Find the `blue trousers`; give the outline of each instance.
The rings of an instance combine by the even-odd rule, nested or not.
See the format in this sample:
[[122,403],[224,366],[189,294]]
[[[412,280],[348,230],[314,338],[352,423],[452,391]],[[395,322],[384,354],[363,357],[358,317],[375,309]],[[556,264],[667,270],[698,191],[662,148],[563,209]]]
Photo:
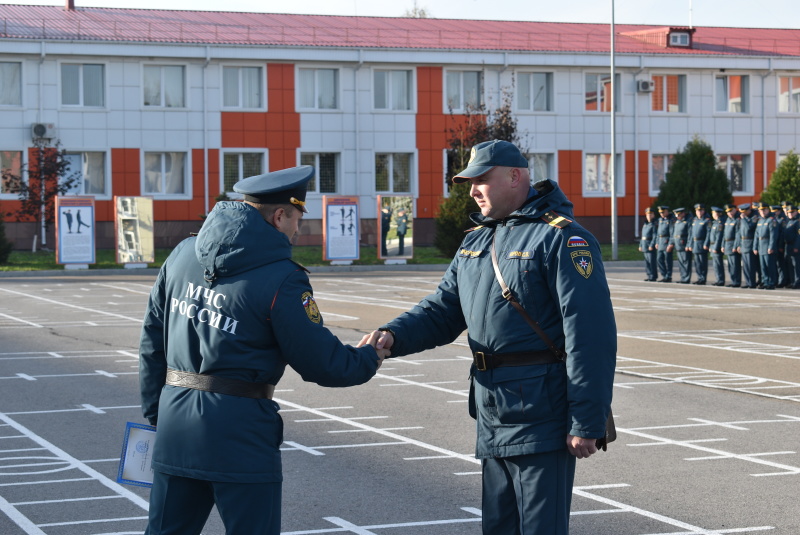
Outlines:
[[757,284],[757,280],[759,268],[759,261],[757,256],[752,252],[747,252],[745,253],[741,253],[742,259],[742,272],[744,280],[743,282],[744,286],[754,288]]
[[727,255],[728,271],[732,285],[737,286],[741,285],[741,275],[742,267],[741,254],[732,252]]
[[505,458],[484,459],[482,463],[483,471],[482,528],[483,535],[568,535],[570,511],[576,460],[566,448],[562,450]]
[[657,263],[658,269],[661,274],[662,278],[667,279],[672,279],[673,263],[673,256],[672,252],[667,252],[665,247],[662,249],[657,249]]
[[642,253],[644,254],[646,277],[650,280],[657,280],[657,254],[656,250],[650,251],[646,250]]
[[199,480],[170,475],[156,471],[150,497],[149,520],[145,535],[199,535],[207,520],[212,508],[215,504],[225,527],[226,535],[279,535],[281,520],[281,501],[282,483],[227,483]]
[[691,280],[692,268],[692,259],[693,255],[692,252],[679,250],[677,253],[678,261],[680,270],[681,282],[688,282]]
[[725,283],[725,276],[724,259],[722,253],[711,253],[712,262],[715,275],[716,282],[721,283]]
[[759,262],[761,273],[761,278],[762,284],[766,287],[775,287],[777,280],[777,274],[776,255],[774,254],[762,254],[758,255]]
[[705,282],[707,277],[708,267],[708,251],[702,249],[702,247],[699,247],[700,251],[698,252],[693,251],[693,259],[695,266],[695,271],[698,277],[697,282]]

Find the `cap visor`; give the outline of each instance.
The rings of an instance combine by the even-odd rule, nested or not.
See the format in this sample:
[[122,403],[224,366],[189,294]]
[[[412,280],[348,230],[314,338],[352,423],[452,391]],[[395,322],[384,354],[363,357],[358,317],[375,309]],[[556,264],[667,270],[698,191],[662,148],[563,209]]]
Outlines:
[[496,167],[494,166],[476,166],[472,167],[468,167],[460,173],[452,178],[452,181],[457,184],[463,183],[473,178],[477,178],[484,175]]

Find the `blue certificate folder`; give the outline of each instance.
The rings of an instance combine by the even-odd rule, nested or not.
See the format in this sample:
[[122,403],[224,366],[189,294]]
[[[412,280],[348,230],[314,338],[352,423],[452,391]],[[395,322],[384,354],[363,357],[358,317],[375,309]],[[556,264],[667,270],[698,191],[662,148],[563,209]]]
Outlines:
[[153,449],[156,438],[156,427],[150,425],[127,422],[124,437],[117,479],[119,483],[143,487],[152,487],[153,481],[153,471],[151,466]]

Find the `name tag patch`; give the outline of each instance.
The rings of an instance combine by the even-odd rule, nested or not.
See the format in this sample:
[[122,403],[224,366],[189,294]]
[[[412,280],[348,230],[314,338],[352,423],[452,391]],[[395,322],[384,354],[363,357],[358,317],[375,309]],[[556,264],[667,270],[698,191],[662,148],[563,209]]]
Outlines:
[[529,259],[533,257],[533,251],[529,250],[524,251],[513,251],[509,252],[506,258],[509,259]]
[[593,271],[593,263],[590,251],[580,250],[569,253],[574,266],[580,275],[587,279],[590,277]]
[[463,249],[463,248],[459,251],[458,255],[459,257],[472,258],[478,258],[483,252],[483,250],[473,250]]

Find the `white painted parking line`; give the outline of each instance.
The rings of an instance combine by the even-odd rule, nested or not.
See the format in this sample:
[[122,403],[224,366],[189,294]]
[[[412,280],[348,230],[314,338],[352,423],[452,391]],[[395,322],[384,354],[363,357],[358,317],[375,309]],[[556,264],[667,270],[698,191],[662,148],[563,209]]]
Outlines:
[[42,325],[32,322],[20,318],[14,317],[0,312],[0,316],[13,321],[22,323],[37,328],[42,328]]
[[[729,330],[669,331],[622,331],[618,333],[619,337],[704,348],[771,356],[790,359],[800,359],[800,346],[787,346],[753,341],[752,337],[762,335],[774,335],[775,331],[771,329],[731,329]],[[785,329],[781,331],[786,334],[800,334],[800,328],[793,328],[787,332]],[[735,337],[750,337],[744,340],[736,340]]]
[[75,305],[65,302],[46,298],[32,294],[29,294],[12,290],[5,288],[0,288],[0,291],[49,303],[50,304],[66,307],[91,313],[113,317],[126,320],[141,324],[144,319],[140,318],[131,317],[102,310],[93,309],[86,307]]

